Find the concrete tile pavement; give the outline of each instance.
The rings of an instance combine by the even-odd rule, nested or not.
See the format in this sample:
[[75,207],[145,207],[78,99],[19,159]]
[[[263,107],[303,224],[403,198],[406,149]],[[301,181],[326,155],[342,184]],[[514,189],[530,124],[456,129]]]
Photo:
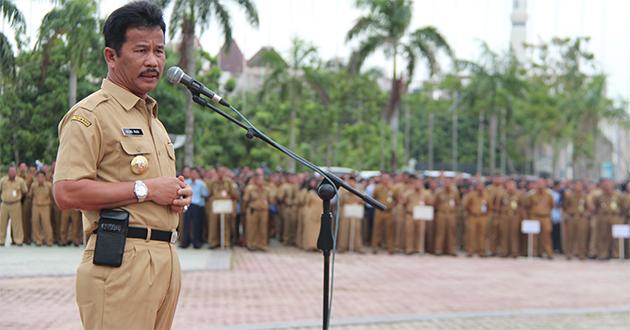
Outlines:
[[[340,329],[364,329],[365,323],[379,322],[379,329],[397,329],[416,324],[421,328],[434,321],[437,327],[480,328],[461,312],[476,315],[475,320],[504,318],[489,313],[505,313],[520,323],[522,319],[540,319],[544,322],[558,323],[554,315],[518,316],[523,310],[576,310],[600,308],[595,318],[607,319],[606,310],[630,311],[630,263],[615,261],[587,261],[461,258],[425,256],[339,254],[337,258],[332,323],[350,323]],[[208,250],[178,250],[183,263],[206,266],[196,268],[189,266],[184,274],[182,292],[174,325],[175,329],[199,329],[240,328],[245,329],[317,326],[321,317],[322,254],[304,252],[294,248],[272,247],[268,253],[249,252],[241,248],[233,249],[231,271],[204,271],[211,264]],[[42,276],[39,270],[36,277],[2,277],[0,270],[0,308],[7,317],[0,318],[0,329],[68,329],[81,328],[74,301],[74,278],[70,276]],[[7,249],[0,249],[0,265],[10,258],[5,258]],[[447,320],[431,319],[432,315],[453,315]],[[34,268],[34,260],[29,257],[23,269]],[[614,321],[624,317],[616,313],[609,318]],[[528,326],[523,328],[538,328],[535,322]],[[21,264],[10,260],[8,264]]]

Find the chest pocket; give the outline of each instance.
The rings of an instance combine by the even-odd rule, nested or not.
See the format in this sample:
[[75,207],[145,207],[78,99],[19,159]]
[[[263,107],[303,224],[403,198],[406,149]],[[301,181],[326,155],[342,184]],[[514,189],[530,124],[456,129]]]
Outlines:
[[[154,152],[152,142],[145,139],[125,139],[120,141],[120,143],[122,150],[119,163],[119,174],[122,181],[129,181],[145,179],[157,176],[156,173],[159,165],[157,164],[153,154]],[[152,175],[148,175],[151,173],[155,173]]]

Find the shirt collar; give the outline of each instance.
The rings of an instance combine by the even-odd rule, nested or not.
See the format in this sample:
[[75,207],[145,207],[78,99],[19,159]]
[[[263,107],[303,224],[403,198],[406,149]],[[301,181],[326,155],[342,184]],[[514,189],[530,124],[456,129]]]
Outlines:
[[157,102],[151,97],[147,95],[146,100],[143,100],[134,94],[120,86],[112,82],[108,79],[103,79],[102,83],[101,88],[113,97],[116,101],[120,103],[127,112],[133,109],[138,102],[146,102],[146,108],[155,116],[157,116]]

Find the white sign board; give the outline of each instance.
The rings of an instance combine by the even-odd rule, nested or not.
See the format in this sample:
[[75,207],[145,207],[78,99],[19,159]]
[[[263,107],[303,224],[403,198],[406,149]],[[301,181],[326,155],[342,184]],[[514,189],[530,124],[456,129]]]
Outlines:
[[231,200],[214,200],[212,204],[212,210],[213,214],[228,214],[232,213],[232,210],[233,204]]
[[346,218],[359,219],[363,219],[364,213],[364,207],[360,204],[348,204],[344,206],[344,215]]
[[521,224],[521,229],[522,233],[527,234],[539,234],[541,229],[540,228],[540,222],[537,220],[523,220]]
[[413,219],[415,220],[432,221],[434,218],[434,208],[431,206],[415,206],[413,210]]
[[612,226],[612,234],[613,238],[618,238],[616,239],[625,238],[630,238],[630,225],[618,224],[616,224]]

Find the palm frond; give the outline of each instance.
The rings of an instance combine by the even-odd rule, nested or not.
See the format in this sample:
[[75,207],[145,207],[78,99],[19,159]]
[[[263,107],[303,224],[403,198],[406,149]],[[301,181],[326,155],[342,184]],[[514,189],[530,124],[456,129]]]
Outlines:
[[236,1],[244,10],[246,14],[248,21],[252,26],[257,27],[259,26],[259,18],[257,9],[254,3],[250,0],[236,0]]

